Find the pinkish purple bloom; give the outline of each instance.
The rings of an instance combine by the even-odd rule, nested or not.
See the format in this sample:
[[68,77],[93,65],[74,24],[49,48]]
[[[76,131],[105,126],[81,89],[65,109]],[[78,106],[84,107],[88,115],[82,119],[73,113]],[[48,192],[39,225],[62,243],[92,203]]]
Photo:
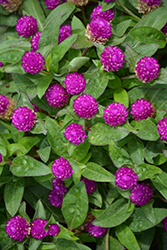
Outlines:
[[20,18],[20,19],[17,20],[16,29],[17,32],[19,36],[23,36],[24,38],[32,36],[36,31],[37,33],[37,28],[38,28],[37,24],[37,20],[32,17],[34,16],[29,16],[25,15],[25,16]]
[[49,197],[48,198],[52,206],[57,207],[61,208],[60,207],[62,206],[63,200],[63,195],[56,194],[58,193],[54,190],[51,190],[49,193]]
[[48,235],[54,236],[58,235],[58,234],[61,230],[59,226],[56,224],[50,224],[48,228]]
[[3,63],[1,61],[0,63],[0,67],[3,67]]
[[4,114],[8,107],[9,103],[9,98],[7,96],[3,95],[0,94],[0,114]]
[[134,120],[140,121],[141,120],[147,119],[149,117],[154,117],[155,113],[155,109],[153,105],[149,101],[145,100],[143,99],[145,98],[140,98],[142,99],[138,99],[132,104],[131,109],[133,111],[129,112],[132,114]]
[[40,239],[40,240],[44,238],[48,235],[48,231],[47,231],[44,229],[47,223],[47,220],[46,219],[42,219],[39,218],[35,219],[35,220],[31,222],[31,230],[30,232],[32,237],[36,239]]
[[117,186],[121,189],[127,190],[125,189],[131,189],[135,186],[137,185],[138,175],[136,174],[135,173],[132,169],[125,166],[120,168],[118,168],[120,169],[116,171],[115,176],[115,182],[116,186]]
[[52,181],[53,185],[53,189],[54,193],[56,193],[58,195],[63,196],[66,192],[67,194],[68,190],[65,186],[64,182],[60,179],[56,179]]
[[44,96],[49,105],[55,108],[55,107],[59,107],[59,108],[67,104],[69,98],[69,94],[67,92],[65,88],[64,88],[59,84],[54,84],[50,86],[45,93],[45,96]]
[[97,189],[96,181],[90,180],[84,177],[81,177],[81,181],[83,181],[85,185],[88,196],[89,195],[94,191]]
[[107,47],[105,47],[101,55],[101,59],[100,60],[102,64],[102,68],[106,71],[117,71],[121,68],[123,67],[123,63],[125,62],[125,54],[124,56],[123,51],[116,46],[112,46],[110,45]]
[[132,202],[133,203],[138,206],[142,206],[148,203],[151,199],[153,195],[152,190],[153,190],[148,184],[140,183],[142,184],[137,184],[131,191],[131,192],[130,196],[129,196]]
[[87,118],[87,119],[92,117],[97,113],[98,109],[98,102],[95,101],[97,100],[90,95],[83,93],[85,94],[83,94],[79,96],[74,100],[74,104],[73,105],[74,111],[79,117],[83,118]]
[[83,92],[86,86],[86,81],[83,74],[81,73],[74,72],[72,73],[67,74],[64,81],[63,82],[65,85],[65,87],[68,93],[72,95],[75,95],[79,94]]
[[109,22],[111,22],[114,17],[114,11],[111,9],[104,11],[102,11],[102,5],[103,4],[99,5],[93,9],[93,13],[92,11],[90,18],[91,16],[91,20],[93,20],[99,18],[103,18]]
[[63,181],[65,179],[70,177],[73,173],[73,171],[70,164],[67,160],[67,159],[62,158],[64,157],[59,157],[59,159],[55,159],[52,165],[52,171],[55,176],[55,178],[59,179]]
[[23,218],[19,216],[15,216],[13,217],[7,221],[6,229],[6,233],[7,233],[9,238],[12,238],[12,240],[15,240],[22,241],[26,236],[27,238],[30,230],[30,226],[28,222]]
[[159,5],[160,5],[161,1],[162,0],[141,0],[139,1],[147,3],[148,6]]
[[24,69],[26,73],[27,72],[31,74],[40,73],[41,70],[43,70],[43,66],[45,63],[43,56],[38,52],[31,51],[31,52],[26,51],[22,58],[22,62],[21,65]]
[[96,237],[100,237],[106,234],[106,232],[108,228],[102,227],[97,226],[92,224],[92,222],[96,219],[94,219],[86,225],[86,230],[91,236]]
[[160,65],[159,65],[157,60],[155,58],[151,57],[146,57],[146,56],[142,58],[137,62],[135,70],[136,76],[138,79],[144,83],[150,82],[158,77]]
[[167,141],[167,118],[164,118],[159,121],[158,122],[158,127],[157,125],[158,132],[160,136],[160,140],[164,140]]
[[167,215],[162,221],[163,227],[166,232],[167,230]]
[[38,50],[38,46],[40,38],[42,32],[36,32],[35,35],[33,35],[30,42],[31,44],[31,48],[33,51],[37,51]]
[[60,28],[58,41],[60,42],[58,42],[59,44],[63,41],[68,37],[71,36],[71,27],[68,23],[68,25],[64,24],[65,25],[61,25]]
[[61,0],[45,0],[45,5],[47,5],[47,8],[45,9],[54,9],[55,8],[60,4]]
[[25,106],[23,107],[19,107],[13,111],[12,120],[12,124],[20,131],[29,131],[33,127],[36,122],[36,113],[32,110]]
[[2,154],[0,154],[0,164],[2,161]]
[[64,136],[65,134],[66,139],[70,142],[76,144],[74,145],[78,145],[80,143],[84,143],[85,137],[87,137],[85,131],[86,130],[83,130],[81,125],[73,123],[69,124],[65,129]]
[[108,3],[109,3],[117,0],[103,0]]
[[126,121],[128,114],[128,110],[124,105],[117,102],[107,105],[106,109],[104,109],[104,113],[103,118],[105,119],[105,123],[109,124],[109,125],[114,127],[118,125],[120,125],[126,122]]

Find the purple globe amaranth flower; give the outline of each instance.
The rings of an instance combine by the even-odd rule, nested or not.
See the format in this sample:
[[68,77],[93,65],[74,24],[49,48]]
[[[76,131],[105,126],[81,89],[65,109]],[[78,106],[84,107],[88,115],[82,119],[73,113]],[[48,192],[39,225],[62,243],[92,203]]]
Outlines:
[[83,130],[81,125],[73,123],[69,124],[65,129],[64,136],[65,134],[66,139],[70,142],[76,144],[74,145],[78,145],[80,143],[84,143],[85,137],[87,137],[85,130]]
[[67,2],[70,2],[76,5],[77,6],[83,6],[88,4],[89,0],[67,0]]
[[58,235],[61,230],[59,226],[56,224],[50,224],[48,228],[48,235],[54,236]]
[[167,215],[162,221],[163,227],[166,232],[167,230]]
[[90,95],[83,93],[85,94],[83,94],[79,96],[74,100],[74,104],[73,105],[74,111],[79,117],[83,118],[87,118],[87,119],[92,117],[97,113],[98,109],[98,102],[96,102],[96,99]]
[[31,74],[40,73],[41,70],[43,70],[43,65],[45,64],[44,57],[38,52],[32,51],[30,52],[26,51],[24,55],[22,57],[22,61],[21,65],[24,69],[26,73],[27,72]]
[[129,112],[132,114],[134,120],[140,121],[141,120],[147,119],[149,117],[154,117],[155,115],[155,107],[151,104],[152,103],[146,100],[143,99],[145,98],[140,98],[142,99],[138,99],[132,104],[131,109],[133,111]]
[[148,184],[140,183],[142,184],[137,184],[131,191],[131,192],[130,196],[129,196],[132,202],[133,203],[138,206],[142,206],[148,203],[151,199],[153,195],[152,190],[153,190]]
[[108,21],[103,18],[96,18],[98,19],[93,19],[87,26],[85,32],[85,36],[87,36],[90,41],[95,42],[103,45],[107,42],[109,38],[112,34],[112,29],[111,31],[112,26],[111,25]]
[[106,21],[111,22],[114,17],[114,11],[111,9],[104,11],[102,11],[102,5],[103,4],[99,5],[93,9],[93,11],[90,16],[91,20],[93,20],[99,18],[104,18]]
[[19,107],[13,111],[12,120],[12,124],[18,129],[16,130],[22,131],[26,131],[24,132],[31,130],[32,126],[33,127],[37,120],[36,119],[36,113],[32,110],[25,106],[23,107]]
[[0,164],[2,161],[2,154],[0,152]]
[[6,229],[6,233],[7,233],[9,238],[12,238],[12,240],[15,240],[22,241],[26,236],[27,238],[30,230],[30,226],[28,222],[23,218],[19,216],[15,216],[13,217],[7,221]]
[[5,10],[10,13],[14,12],[14,11],[18,10],[23,1],[21,0],[0,0],[0,5],[2,5]]
[[109,3],[117,0],[103,0],[108,3]]
[[164,118],[159,121],[158,122],[158,127],[157,125],[158,132],[160,136],[160,140],[164,140],[167,141],[167,118]]
[[52,206],[61,208],[63,201],[63,195],[56,194],[58,193],[54,190],[51,190],[49,193],[49,197],[48,198]]
[[101,59],[100,60],[102,64],[102,68],[106,71],[117,71],[121,68],[123,67],[123,63],[125,62],[125,55],[124,55],[122,50],[115,46],[108,45],[110,46],[106,47],[105,47],[101,55]]
[[156,9],[160,7],[161,1],[162,0],[139,0],[138,3],[137,8],[139,13],[147,14]]
[[7,96],[3,95],[0,94],[0,115],[1,113],[4,114],[8,107],[9,103],[9,98]]
[[79,94],[83,92],[86,86],[86,81],[83,74],[81,73],[74,72],[72,73],[67,74],[64,81],[63,82],[65,85],[65,87],[68,93],[72,95],[75,95]]
[[64,88],[59,84],[54,84],[50,86],[45,93],[45,96],[44,96],[49,105],[55,108],[56,107],[60,108],[61,107],[65,106],[68,102],[69,98],[69,94],[67,92],[65,88]]
[[31,222],[31,229],[30,233],[32,237],[36,239],[40,239],[40,240],[44,238],[48,235],[48,231],[47,231],[44,229],[47,223],[47,220],[46,219],[42,219],[39,218],[35,219],[35,220]]
[[166,23],[161,30],[164,34],[166,37],[167,35],[167,23]]
[[114,127],[118,125],[120,125],[126,122],[126,121],[128,114],[128,110],[124,105],[117,102],[107,105],[106,109],[104,109],[104,113],[103,118],[105,119],[105,123],[109,124],[109,125]]
[[17,32],[19,36],[23,36],[24,38],[32,36],[36,31],[37,33],[37,28],[38,28],[37,24],[37,20],[32,17],[34,16],[29,16],[25,15],[25,16],[20,18],[20,19],[17,20],[16,29]]
[[1,95],[0,93],[0,119],[5,120],[10,120],[11,118],[11,114],[12,116],[13,111],[16,107],[16,101],[11,98],[4,95]]
[[118,168],[120,169],[116,171],[115,176],[115,182],[116,186],[117,186],[121,189],[127,190],[125,189],[131,189],[135,186],[137,185],[138,175],[136,174],[135,173],[132,169],[125,166],[120,168]]
[[58,40],[59,45],[62,41],[64,41],[67,37],[71,36],[71,27],[68,23],[68,25],[61,25],[60,28]]
[[47,8],[45,9],[54,9],[55,8],[60,4],[61,0],[45,0],[45,5],[47,5]]
[[31,49],[34,51],[37,51],[38,50],[38,46],[40,38],[42,32],[36,32],[35,35],[33,35],[30,41],[31,45]]
[[161,1],[162,0],[141,0],[139,1],[144,2],[148,4],[148,6],[159,5],[160,5]]
[[108,228],[102,227],[97,226],[92,224],[92,222],[96,219],[94,219],[86,225],[86,230],[91,236],[96,237],[100,237],[106,234],[106,232]]
[[64,157],[59,157],[59,159],[55,159],[52,165],[52,171],[55,176],[55,178],[59,179],[63,181],[65,179],[70,177],[73,173],[73,171],[70,164],[67,160],[67,159],[62,158]]
[[56,179],[52,181],[53,187],[54,194],[55,193],[58,195],[64,196],[63,195],[68,192],[68,190],[65,186],[64,182],[60,179]]
[[83,181],[85,185],[88,196],[89,195],[94,191],[97,189],[96,181],[90,180],[84,177],[81,177],[81,181]]
[[3,63],[1,61],[0,63],[0,67],[3,67]]

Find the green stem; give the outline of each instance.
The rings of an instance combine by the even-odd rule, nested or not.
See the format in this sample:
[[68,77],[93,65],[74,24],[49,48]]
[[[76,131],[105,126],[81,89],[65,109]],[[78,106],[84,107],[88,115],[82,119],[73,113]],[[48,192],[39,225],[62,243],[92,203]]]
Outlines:
[[126,9],[126,13],[127,12],[132,16],[138,20],[140,21],[140,18],[134,14],[121,3],[120,0],[117,0],[120,5],[124,8],[125,11]]
[[44,75],[49,75],[49,72],[42,70],[41,73],[46,74]]
[[110,229],[108,228],[106,236],[106,250],[109,250],[109,233]]
[[136,78],[136,75],[134,74],[129,76],[123,77],[122,76],[121,80],[131,79]]

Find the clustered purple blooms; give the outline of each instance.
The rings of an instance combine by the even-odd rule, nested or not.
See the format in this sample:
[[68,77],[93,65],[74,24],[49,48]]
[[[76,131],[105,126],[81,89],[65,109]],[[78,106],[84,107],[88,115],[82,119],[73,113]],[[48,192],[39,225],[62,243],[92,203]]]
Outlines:
[[35,35],[33,35],[30,42],[31,44],[31,48],[33,51],[37,51],[38,50],[38,46],[40,38],[42,32],[36,32]]
[[4,114],[8,107],[9,103],[9,98],[7,96],[3,95],[0,94],[0,114]]
[[86,225],[86,230],[91,236],[96,237],[100,237],[104,235],[105,235],[106,232],[108,228],[102,227],[97,226],[92,224],[92,222],[96,219],[94,219]]
[[114,127],[118,125],[120,125],[126,122],[126,121],[128,114],[128,110],[124,105],[117,102],[107,105],[106,109],[104,109],[104,113],[103,118],[105,119],[105,123],[109,124],[109,125]]
[[132,169],[125,166],[120,168],[118,168],[120,169],[116,171],[115,176],[115,182],[116,186],[117,186],[121,189],[127,190],[125,189],[131,189],[135,186],[137,185],[138,176]]
[[61,230],[59,226],[56,224],[50,224],[48,228],[48,234],[52,236],[54,236],[58,235],[58,234]]
[[105,47],[101,55],[101,59],[100,60],[102,64],[102,68],[106,71],[117,71],[121,68],[123,67],[123,63],[125,62],[125,54],[124,56],[123,51],[116,46],[112,46],[110,45],[107,47]]
[[55,159],[52,165],[52,171],[55,176],[56,179],[59,179],[63,181],[65,179],[70,177],[73,173],[73,171],[70,164],[67,160],[67,159],[62,158],[64,157],[59,157],[59,159]]
[[52,85],[48,87],[47,91],[45,92],[45,96],[44,96],[49,105],[55,108],[55,107],[59,107],[59,108],[63,106],[68,102],[69,94],[67,92],[65,88],[64,88],[59,84],[52,84]]
[[167,141],[167,118],[164,118],[159,121],[158,122],[158,127],[157,125],[158,132],[160,136],[160,140],[164,140]]
[[23,107],[19,107],[13,111],[12,120],[12,124],[20,131],[26,131],[24,132],[31,130],[31,129],[34,125],[36,122],[36,113],[32,110],[25,106]]
[[133,111],[129,112],[132,114],[134,120],[140,121],[141,120],[147,119],[149,117],[153,117],[155,113],[155,110],[153,105],[148,100],[144,100],[144,98],[140,98],[142,99],[138,99],[132,104],[131,109]]
[[147,3],[148,6],[159,5],[160,5],[161,1],[162,0],[141,0],[139,1]]
[[162,221],[163,227],[166,232],[167,230],[167,215]]
[[60,4],[61,0],[45,0],[45,5],[47,5],[47,8],[45,9],[54,9],[55,8]]
[[3,63],[1,61],[0,63],[0,67],[3,67]]
[[88,196],[89,195],[94,191],[97,189],[96,181],[90,180],[84,177],[81,177],[81,181],[83,181],[85,185]]
[[97,113],[98,109],[98,102],[96,102],[96,99],[90,95],[83,93],[85,94],[83,94],[79,96],[74,100],[74,104],[73,105],[74,111],[79,117],[83,118],[87,118],[87,119],[92,117]]
[[67,74],[64,81],[63,82],[65,85],[65,87],[68,93],[72,95],[76,95],[82,93],[84,90],[86,86],[86,81],[83,74],[82,73],[74,72],[72,73]]
[[65,129],[65,130],[64,134],[66,138],[69,142],[73,143],[77,146],[80,143],[84,143],[85,137],[87,137],[86,134],[85,130],[83,130],[81,125],[74,123],[72,123],[68,125]]
[[59,44],[63,41],[68,37],[71,36],[71,27],[68,23],[67,25],[65,24],[60,26],[58,41]]
[[30,52],[26,51],[22,58],[22,61],[21,65],[24,69],[26,73],[27,72],[31,74],[40,73],[41,70],[43,70],[43,66],[45,63],[44,58],[39,52],[31,51]]
[[137,62],[135,69],[136,76],[138,79],[144,83],[150,82],[158,77],[160,65],[159,65],[157,60],[155,58],[151,57],[146,57],[146,56],[142,58]]
[[142,206],[148,203],[151,199],[153,195],[152,190],[153,190],[148,184],[140,183],[142,184],[137,184],[131,191],[131,192],[130,196],[129,196],[132,202],[133,203],[138,206]]
[[63,181],[60,179],[56,179],[52,181],[53,185],[53,189],[49,192],[49,196],[48,198],[52,206],[57,207],[61,207],[63,202],[63,198],[64,194],[68,192],[68,190],[65,186]]
[[44,229],[47,223],[47,220],[46,219],[42,219],[39,218],[35,219],[35,220],[31,222],[31,229],[30,233],[32,237],[36,239],[40,239],[40,240],[44,238],[48,235],[48,231],[47,231]]
[[99,18],[103,18],[109,22],[111,22],[114,17],[114,11],[111,9],[104,11],[102,11],[102,5],[99,5],[93,9],[93,11],[90,16],[91,20],[93,20]]
[[116,0],[103,0],[108,3],[115,1]]
[[33,16],[29,16],[25,15],[25,16],[18,19],[17,22],[16,27],[16,31],[17,31],[19,36],[23,36],[24,38],[32,36],[36,31],[37,33],[37,21]]

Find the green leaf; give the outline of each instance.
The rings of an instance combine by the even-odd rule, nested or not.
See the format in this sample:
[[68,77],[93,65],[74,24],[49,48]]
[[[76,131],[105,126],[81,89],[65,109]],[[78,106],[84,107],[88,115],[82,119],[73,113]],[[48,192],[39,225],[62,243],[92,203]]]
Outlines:
[[124,104],[124,105],[127,109],[129,105],[129,100],[128,95],[126,90],[122,88],[119,88],[115,90],[113,95],[115,102],[119,102],[120,104]]
[[65,239],[66,238],[60,239],[62,238],[58,239],[60,238],[56,239],[55,237],[54,243],[56,244],[56,250],[62,250],[66,249],[71,250],[89,250],[91,249],[87,247],[87,246],[79,244],[80,243],[75,243],[74,241]]
[[108,87],[112,89],[116,89],[120,87],[121,87],[122,83],[121,84],[121,80],[118,76],[114,75],[115,79],[111,80],[109,80],[108,85]]
[[153,142],[149,141],[146,146],[144,154],[145,152],[144,158],[145,156],[145,158],[149,163],[154,164],[154,160],[153,158],[157,156],[164,151],[161,151],[165,149],[164,143],[161,141],[160,140]]
[[[29,152],[33,146],[37,144],[40,140],[38,137],[34,137],[30,136],[32,137],[24,137],[18,141],[18,144],[22,144],[20,145],[24,146],[25,149],[23,153],[25,154]],[[20,155],[20,152],[17,154]]]
[[0,137],[0,152],[4,157],[6,155],[7,151],[6,150],[6,146],[2,139]]
[[41,159],[46,163],[49,159],[50,154],[51,150],[51,149],[50,145],[49,147],[41,148],[38,150],[37,151]]
[[115,179],[114,175],[113,175],[109,172],[99,165],[95,163],[91,162],[88,162],[87,166],[82,171],[82,175],[88,179],[100,182],[110,182],[114,183]]
[[135,173],[138,175],[139,179],[139,180],[143,180],[146,179],[151,178],[156,174],[162,173],[162,170],[159,168],[155,166],[147,164],[139,164],[139,165],[135,167]]
[[18,18],[19,17],[13,14],[12,14],[8,16],[6,16],[0,15],[0,25],[3,25],[13,27],[16,25],[16,22]]
[[86,139],[85,137],[84,143],[80,143],[74,150],[71,156],[71,158],[75,159],[76,161],[80,161],[86,157],[88,152],[91,145],[88,141],[87,137]]
[[[72,187],[66,195],[63,200],[62,211],[64,217],[67,223],[70,230],[77,227],[81,225],[85,219],[88,211],[88,198],[85,186],[83,181],[81,181],[81,182]],[[82,203],[82,207],[81,205]]]
[[24,179],[22,178],[18,178],[20,179],[15,182],[12,181],[6,184],[4,192],[4,198],[5,204],[7,211],[11,214],[9,215],[14,216],[16,213],[19,207],[23,196],[24,190]]
[[151,121],[152,120],[148,118],[147,120],[143,120],[139,121],[139,122],[142,127],[142,129],[138,131],[137,136],[144,140],[155,141],[159,138],[159,136],[156,125]]
[[153,206],[154,201],[152,200],[151,199],[148,203],[140,207],[143,209],[143,210],[147,218],[148,218],[154,225],[156,220],[154,211]]
[[34,84],[34,83],[24,75],[15,73],[13,73],[12,76],[15,83],[19,91],[24,92],[22,93],[26,93],[26,90],[27,88],[32,86],[33,88]]
[[49,75],[45,75],[47,76],[43,76],[39,81],[37,87],[37,93],[39,98],[41,98],[45,93],[47,89],[52,81],[52,77]]
[[124,224],[117,226],[116,229],[117,235],[120,242],[129,250],[141,250],[141,249],[137,241],[135,236],[131,230],[130,231],[129,227]]
[[97,238],[97,250],[107,249],[106,248],[106,246],[107,242],[109,246],[108,250],[123,250],[125,249],[123,245],[121,245],[121,243],[116,239],[111,236],[110,235],[107,241],[106,237],[108,236],[105,236]]
[[128,62],[128,66],[131,72],[134,72],[136,66],[137,60],[139,57],[138,58],[138,53],[133,49],[132,48],[129,44],[126,44],[126,57]]
[[127,29],[132,25],[133,22],[130,18],[129,20],[125,20],[121,22],[116,25],[113,25],[114,32],[112,33],[115,34],[118,36],[123,36]]
[[149,229],[142,232],[136,235],[138,242],[142,250],[149,250],[153,241],[155,232],[155,227],[150,229]]
[[36,213],[34,215],[33,220],[37,218],[44,219],[46,219],[46,215],[45,210],[41,201],[39,200],[37,203],[36,209]]
[[19,156],[14,159],[12,164],[10,168],[12,173],[17,176],[35,176],[46,175],[50,173],[51,173],[51,171],[49,167],[40,162],[29,156]]
[[144,146],[141,140],[140,140],[135,136],[133,136],[131,140],[129,142],[127,146],[128,146],[128,151],[129,153],[136,165],[141,164],[144,162]]
[[167,178],[167,173],[163,172],[163,173],[155,175],[155,176],[151,178],[151,180],[156,189],[162,194],[165,199],[167,199],[167,180],[166,182]]
[[26,150],[24,146],[20,144],[14,143],[13,143],[7,146],[7,157],[10,157],[11,155],[21,153],[19,154],[24,154],[24,153]]
[[20,206],[19,209],[18,214],[19,212],[19,215],[25,219],[29,222],[30,222],[30,219],[26,212],[26,203],[27,202],[23,201]]
[[76,71],[80,68],[91,59],[88,57],[84,57],[84,56],[82,57],[77,57],[72,59],[68,66],[68,71]]
[[2,52],[0,52],[0,57],[2,62],[5,63],[12,63],[12,64],[17,62],[20,61],[24,53],[24,50],[18,49],[10,49],[10,50]]
[[42,240],[37,239],[33,238],[31,238],[30,241],[29,246],[29,250],[37,250],[42,241]]
[[103,3],[102,1],[102,9],[100,10],[105,11],[114,7],[115,6],[115,2],[110,2],[108,3],[104,1]]

